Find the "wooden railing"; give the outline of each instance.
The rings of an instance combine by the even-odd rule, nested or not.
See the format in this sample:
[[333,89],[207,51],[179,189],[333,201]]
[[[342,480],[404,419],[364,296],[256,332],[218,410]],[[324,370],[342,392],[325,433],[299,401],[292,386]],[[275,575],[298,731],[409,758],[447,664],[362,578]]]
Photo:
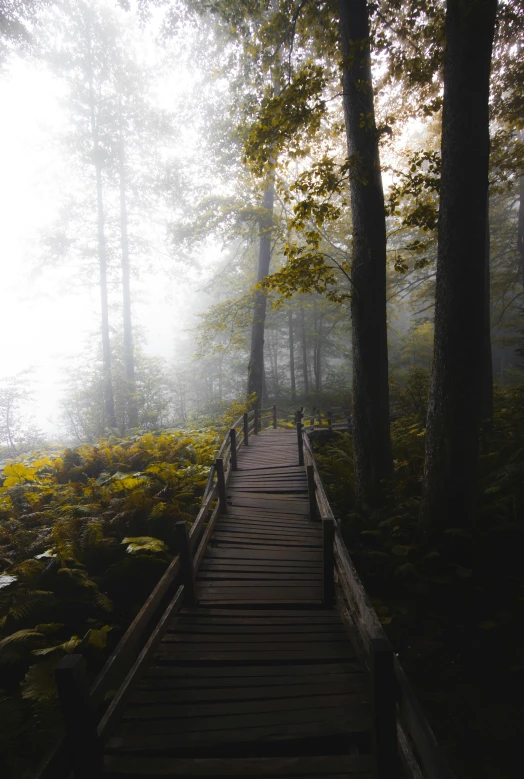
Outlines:
[[397,753],[400,758],[406,776],[412,779],[455,779],[411,686],[397,658],[357,573],[346,547],[339,524],[333,514],[317,467],[307,430],[297,421],[298,460],[303,463],[307,469],[309,502],[311,516],[319,519],[323,526],[324,604],[330,606],[336,592],[341,613],[357,642],[356,650],[373,677],[373,702],[375,713],[375,749],[378,777],[392,777]]
[[339,428],[351,429],[351,411],[349,408],[337,407],[332,407],[328,409],[322,409],[315,407],[308,408],[303,406],[296,410],[284,409],[278,409],[279,422],[280,421],[295,425],[298,421],[302,423],[303,427],[310,431],[314,429],[331,430]]
[[[237,419],[224,438],[211,469],[198,514],[189,531],[185,522],[176,523],[178,552],[91,686],[87,686],[85,662],[80,654],[67,655],[57,666],[55,676],[67,734],[46,759],[37,774],[37,779],[67,779],[73,770],[76,779],[100,779],[103,775],[103,745],[112,733],[130,693],[141,677],[149,659],[161,640],[170,620],[185,603],[196,603],[195,576],[220,513],[227,513],[226,489],[232,471],[237,470],[237,453],[241,446],[249,446],[250,437],[268,426],[276,429],[279,423],[288,426],[287,419],[277,418],[277,407],[248,411]],[[372,675],[373,689],[375,754],[377,758],[377,779],[393,779],[398,754],[409,779],[454,779],[421,708],[363,587],[346,548],[339,525],[333,514],[319,474],[301,408],[295,415],[297,436],[298,462],[306,468],[311,518],[322,522],[323,556],[323,602],[325,608],[332,608],[337,598],[343,616],[356,640],[356,649]],[[104,714],[99,714],[108,694],[117,689]]]
[[[84,658],[78,654],[68,655],[57,664],[55,675],[60,704],[63,712],[66,734],[43,762],[36,775],[36,779],[66,779],[73,770],[76,779],[97,779],[103,775],[102,746],[111,734],[131,690],[139,680],[151,655],[159,644],[169,621],[180,609],[183,603],[194,603],[196,599],[195,577],[219,514],[227,512],[226,489],[231,472],[237,469],[237,453],[241,446],[248,446],[250,435],[256,435],[270,423],[275,428],[277,424],[276,406],[267,409],[252,410],[239,417],[224,437],[210,472],[204,492],[200,509],[189,531],[185,522],[178,522],[175,527],[178,552],[92,684],[88,686]],[[117,690],[105,712],[101,713],[107,697],[113,690]]]

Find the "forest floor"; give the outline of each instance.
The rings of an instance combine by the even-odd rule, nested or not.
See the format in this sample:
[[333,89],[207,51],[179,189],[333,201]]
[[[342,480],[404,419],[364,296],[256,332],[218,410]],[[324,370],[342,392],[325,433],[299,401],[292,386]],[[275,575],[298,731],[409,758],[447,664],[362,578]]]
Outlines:
[[349,551],[376,610],[423,707],[454,772],[461,779],[511,779],[520,774],[524,728],[524,569],[521,561],[524,538],[524,385],[496,391],[494,421],[482,438],[480,512],[476,529],[447,527],[436,541],[421,544],[417,531],[424,446],[423,412],[417,413],[417,392],[405,400],[405,409],[412,412],[393,422],[392,431],[396,473],[386,503],[378,512],[358,512],[353,509],[351,436],[346,434],[334,442],[317,447],[317,455],[329,497],[342,525]]

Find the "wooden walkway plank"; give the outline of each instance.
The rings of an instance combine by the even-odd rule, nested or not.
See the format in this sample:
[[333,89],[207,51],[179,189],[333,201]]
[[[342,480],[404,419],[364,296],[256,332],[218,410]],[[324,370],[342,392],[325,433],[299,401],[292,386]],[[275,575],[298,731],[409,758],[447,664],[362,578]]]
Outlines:
[[168,626],[149,668],[131,693],[120,722],[106,743],[105,765],[109,777],[128,779],[143,777],[271,777],[372,779],[375,761],[368,755],[348,754],[370,746],[372,692],[369,676],[360,664],[337,609],[323,607],[322,525],[310,517],[306,470],[299,465],[296,431],[270,430],[249,437],[249,447],[239,447],[236,470],[230,474],[227,490],[227,512],[217,518],[196,577],[197,605],[183,608]]

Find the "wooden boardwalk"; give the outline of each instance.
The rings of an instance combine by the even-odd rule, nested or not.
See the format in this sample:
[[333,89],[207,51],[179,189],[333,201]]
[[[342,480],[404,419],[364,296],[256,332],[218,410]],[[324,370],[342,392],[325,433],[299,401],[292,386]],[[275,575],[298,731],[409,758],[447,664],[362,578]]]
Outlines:
[[[69,653],[56,665],[55,674],[65,733],[44,758],[36,779],[87,779],[126,779],[260,777],[311,779],[455,779],[355,570],[317,469],[309,432],[302,426],[303,409],[296,412],[296,430],[278,428],[278,409],[244,412],[225,436],[210,472],[199,512],[189,531],[185,522],[176,523],[178,551],[89,688],[83,656]],[[259,431],[270,420],[274,430]]]
[[153,658],[128,699],[117,726],[105,746],[105,767],[111,777],[307,777],[372,779],[375,762],[370,754],[371,688],[369,674],[356,657],[347,628],[336,610],[322,607],[322,524],[310,518],[306,472],[299,464],[296,431],[267,430],[254,437],[239,451],[237,471],[232,471],[227,490],[227,512],[219,516],[199,567],[196,584],[198,604],[184,608],[172,619]]

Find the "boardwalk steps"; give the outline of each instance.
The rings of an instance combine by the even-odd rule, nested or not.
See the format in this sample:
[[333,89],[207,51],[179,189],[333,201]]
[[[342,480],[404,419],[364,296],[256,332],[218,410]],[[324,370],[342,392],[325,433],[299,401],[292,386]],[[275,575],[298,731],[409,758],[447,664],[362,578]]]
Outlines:
[[[62,743],[38,775],[42,779],[66,777],[74,764],[75,779],[167,777],[308,777],[366,779],[422,778],[451,779],[451,775],[354,570],[334,520],[318,474],[307,436],[292,429],[257,430],[261,420],[245,415],[221,447],[204,496],[202,509],[188,536],[185,526],[179,527],[182,548],[87,696],[81,689],[77,658],[69,661],[70,690],[63,697],[70,750]],[[92,706],[112,684],[119,689],[101,720],[92,717]],[[329,600],[335,566],[339,583],[336,608]],[[300,448],[308,470],[298,462]]]

